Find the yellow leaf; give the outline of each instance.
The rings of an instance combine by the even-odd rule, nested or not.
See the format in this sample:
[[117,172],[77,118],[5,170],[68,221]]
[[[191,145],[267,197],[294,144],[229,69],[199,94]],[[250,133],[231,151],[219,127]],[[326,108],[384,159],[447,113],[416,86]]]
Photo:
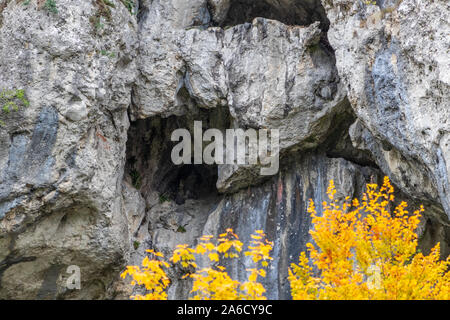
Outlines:
[[217,262],[219,261],[219,257],[217,253],[210,253],[208,256],[211,261],[215,261]]

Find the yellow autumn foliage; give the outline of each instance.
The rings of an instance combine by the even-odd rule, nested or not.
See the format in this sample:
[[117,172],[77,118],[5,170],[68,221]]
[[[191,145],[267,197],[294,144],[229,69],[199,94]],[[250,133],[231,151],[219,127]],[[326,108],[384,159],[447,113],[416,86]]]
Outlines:
[[439,243],[432,249],[430,254],[425,256],[417,250],[418,240],[415,232],[423,207],[411,214],[406,210],[407,204],[403,201],[391,212],[394,199],[394,189],[386,176],[380,189],[376,184],[368,184],[366,192],[361,201],[353,200],[351,204],[348,197],[341,206],[335,196],[336,190],[332,181],[327,191],[329,202],[324,202],[322,216],[318,215],[314,204],[311,200],[308,211],[312,216],[312,222],[315,228],[310,232],[314,243],[307,243],[309,258],[305,252],[300,253],[299,264],[292,264],[289,273],[292,297],[296,299],[389,299],[443,299],[448,300],[450,296],[450,256],[444,261],[439,261],[440,251]]
[[[215,241],[211,235],[202,236],[197,246],[192,248],[185,244],[177,246],[169,260],[174,265],[178,264],[184,269],[195,269],[193,273],[186,273],[184,277],[189,277],[193,279],[192,294],[192,299],[197,300],[255,300],[266,299],[264,295],[265,289],[262,284],[258,282],[258,278],[266,276],[265,268],[268,264],[273,243],[268,241],[263,231],[258,230],[251,236],[252,240],[247,250],[244,254],[251,257],[255,268],[247,270],[249,274],[247,281],[241,282],[232,279],[227,273],[226,268],[218,264],[222,261],[241,257],[243,244],[232,229],[227,229],[225,233],[220,234]],[[166,288],[170,282],[163,268],[169,268],[169,264],[164,260],[162,253],[146,250],[154,256],[152,261],[145,257],[142,263],[142,270],[137,266],[129,266],[120,276],[125,279],[127,275],[132,277],[131,285],[144,285],[149,293],[144,296],[140,295],[130,297],[137,300],[167,300]],[[213,266],[199,269],[195,261],[198,256],[206,256]]]
[[167,296],[166,289],[170,282],[170,281],[162,267],[169,268],[169,264],[167,262],[158,260],[164,258],[163,254],[152,250],[146,250],[155,258],[151,260],[146,256],[142,262],[142,269],[138,266],[127,266],[127,269],[120,276],[125,279],[128,274],[133,278],[131,285],[143,285],[148,292],[145,296],[139,295],[130,297],[136,300],[167,300]]
[[[426,256],[419,252],[416,230],[423,207],[411,213],[406,210],[407,204],[402,202],[392,210],[394,198],[394,189],[386,176],[383,185],[369,184],[361,200],[350,201],[349,196],[343,202],[335,199],[336,189],[332,180],[327,190],[329,201],[322,204],[323,211],[321,215],[317,213],[314,202],[310,200],[308,211],[312,216],[313,228],[310,232],[313,242],[307,244],[308,252],[301,252],[298,264],[292,264],[288,271],[292,297],[298,299],[446,299],[450,299],[450,257],[441,262],[439,242],[432,250],[430,254]],[[161,253],[148,250],[152,257],[151,261],[147,256],[142,263],[142,267],[128,266],[121,276],[125,279],[127,275],[132,277],[132,285],[143,285],[149,293],[145,295],[137,295],[130,298],[144,300],[167,299],[166,291],[170,282],[165,270],[178,264],[184,270],[188,270],[184,277],[189,277],[193,279],[192,299],[203,300],[252,300],[265,299],[265,288],[258,280],[266,276],[266,268],[271,259],[270,254],[273,246],[262,230],[255,231],[245,253],[242,243],[232,229],[228,229],[215,239],[210,235],[202,236],[195,248],[184,244],[178,245],[167,262]],[[251,258],[254,268],[248,269],[248,279],[242,283],[230,277],[221,263],[229,259],[242,259],[242,253]],[[199,269],[195,261],[201,256],[207,257],[211,266]]]

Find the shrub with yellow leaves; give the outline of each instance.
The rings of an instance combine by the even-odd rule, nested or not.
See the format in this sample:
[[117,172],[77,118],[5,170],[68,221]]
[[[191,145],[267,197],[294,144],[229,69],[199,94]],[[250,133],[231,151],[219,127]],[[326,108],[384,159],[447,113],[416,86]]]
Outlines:
[[[247,281],[242,283],[233,279],[227,274],[226,268],[218,264],[226,259],[233,259],[241,257],[243,244],[232,229],[227,229],[225,233],[220,234],[215,242],[212,235],[202,236],[196,247],[192,248],[185,244],[177,246],[169,260],[174,265],[178,264],[184,269],[192,269],[196,272],[186,273],[184,278],[189,277],[193,279],[193,286],[191,292],[194,300],[257,300],[264,299],[265,288],[258,281],[258,277],[266,277],[265,268],[271,259],[270,253],[274,244],[267,240],[263,231],[258,230],[251,236],[252,240],[245,255],[250,256],[256,268],[248,269],[249,275]],[[166,290],[170,281],[163,268],[168,269],[170,264],[163,260],[162,253],[146,250],[154,256],[151,261],[147,256],[142,263],[142,272],[139,266],[129,266],[120,276],[125,279],[128,274],[133,278],[131,285],[144,285],[149,293],[144,296],[140,295],[130,297],[139,300],[167,300]],[[203,268],[199,270],[195,261],[197,256],[206,256],[213,266]]]
[[393,206],[394,189],[386,176],[380,189],[377,184],[369,184],[361,202],[355,199],[350,203],[348,196],[341,205],[335,197],[336,190],[332,180],[327,191],[329,202],[323,202],[323,214],[319,217],[312,199],[307,212],[311,213],[314,229],[310,231],[314,243],[307,243],[309,258],[305,252],[300,253],[299,264],[292,264],[289,273],[292,298],[297,299],[389,299],[450,299],[450,256],[444,261],[439,260],[440,252],[439,242],[432,250],[429,255],[425,256],[417,250],[418,240],[415,231],[419,222],[420,213],[424,211],[423,207],[410,214],[406,209],[407,203],[401,202],[391,213],[389,208]]
[[[440,261],[440,249],[439,242],[426,257],[417,250],[418,241],[416,231],[423,207],[411,213],[406,210],[407,204],[402,202],[391,212],[390,208],[394,206],[394,189],[386,176],[380,189],[377,184],[369,184],[361,200],[350,201],[349,196],[343,202],[335,198],[336,190],[332,180],[327,190],[329,201],[322,204],[323,210],[322,215],[318,215],[313,200],[309,203],[308,211],[312,216],[313,228],[310,232],[314,242],[307,244],[308,252],[301,252],[298,264],[292,264],[288,275],[293,299],[450,299],[450,256],[444,261]],[[249,274],[246,282],[240,282],[232,279],[220,264],[228,259],[242,258],[243,244],[231,228],[216,238],[212,236],[202,236],[195,248],[184,244],[177,246],[169,260],[170,264],[164,260],[162,253],[147,249],[152,259],[146,257],[142,262],[142,266],[128,266],[121,276],[125,279],[127,275],[132,277],[132,285],[142,285],[149,293],[130,297],[141,300],[167,300],[166,291],[170,282],[165,270],[178,264],[184,270],[191,270],[183,276],[193,278],[192,299],[219,300],[265,299],[265,288],[258,280],[265,277],[273,243],[267,240],[263,231],[257,230],[251,237],[251,242],[244,253],[254,264],[254,268],[248,269]],[[211,266],[199,269],[195,259],[205,255]]]
[[142,269],[138,266],[128,266],[126,270],[120,276],[125,279],[128,274],[133,278],[131,285],[143,285],[149,291],[145,296],[139,295],[130,297],[136,300],[167,300],[167,296],[166,289],[170,282],[170,281],[162,267],[169,268],[169,264],[167,262],[158,260],[164,258],[163,254],[159,252],[155,252],[154,250],[147,250],[153,257],[152,261],[146,256],[142,262]]

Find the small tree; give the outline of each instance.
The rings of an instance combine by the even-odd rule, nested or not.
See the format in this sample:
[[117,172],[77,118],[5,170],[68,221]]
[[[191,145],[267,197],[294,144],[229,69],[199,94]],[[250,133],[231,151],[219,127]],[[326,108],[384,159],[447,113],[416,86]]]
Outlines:
[[423,207],[411,214],[406,210],[407,204],[403,201],[390,214],[389,209],[394,199],[394,189],[386,176],[382,187],[378,189],[377,184],[369,184],[361,202],[355,199],[350,205],[348,197],[341,206],[334,197],[336,191],[332,180],[327,191],[330,202],[324,202],[322,216],[318,215],[312,200],[307,211],[312,214],[314,229],[310,232],[314,242],[307,244],[309,259],[305,252],[301,253],[298,264],[292,264],[289,273],[292,297],[298,299],[450,299],[450,273],[448,269],[450,262],[450,257],[445,261],[440,261],[440,247],[438,242],[429,255],[425,256],[417,250],[417,236],[415,232]]
[[[184,278],[189,277],[193,278],[193,286],[191,292],[195,300],[235,300],[248,299],[255,300],[266,299],[264,295],[265,289],[258,281],[258,277],[266,277],[266,268],[270,259],[270,252],[274,244],[267,240],[263,231],[258,230],[251,236],[252,241],[244,255],[251,256],[255,268],[248,269],[249,275],[247,281],[242,283],[232,279],[227,273],[225,267],[218,264],[226,259],[233,259],[241,257],[243,244],[232,229],[227,229],[225,233],[220,234],[215,242],[212,236],[203,236],[196,247],[192,248],[185,244],[177,246],[170,259],[173,265],[179,264],[184,270],[191,269],[196,271],[184,274]],[[169,263],[165,261],[163,254],[152,250],[146,250],[153,256],[151,261],[147,256],[142,263],[142,269],[138,266],[129,266],[120,276],[125,279],[128,274],[133,278],[131,285],[143,285],[149,293],[145,295],[138,295],[130,297],[137,300],[167,300],[166,290],[170,282],[164,270],[169,268]],[[207,256],[209,261],[213,266],[198,269],[196,262],[196,256]]]

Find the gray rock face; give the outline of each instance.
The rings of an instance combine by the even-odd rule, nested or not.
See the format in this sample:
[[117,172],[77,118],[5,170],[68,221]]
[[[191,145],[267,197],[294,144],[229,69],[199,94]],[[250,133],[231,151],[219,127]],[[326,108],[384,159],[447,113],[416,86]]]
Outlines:
[[[58,297],[99,298],[106,297],[110,286],[126,259],[128,248],[127,223],[122,213],[121,188],[124,163],[126,135],[129,124],[126,112],[131,98],[131,85],[135,78],[136,21],[122,5],[110,10],[109,18],[101,16],[101,22],[95,20],[101,8],[90,2],[57,1],[57,15],[32,1],[27,5],[10,1],[1,13],[3,18],[0,33],[0,90],[24,89],[30,106],[2,114],[0,170],[0,298],[53,298]],[[65,282],[70,275],[65,271],[70,264],[81,267],[82,291],[67,290]]]
[[[216,234],[231,226],[245,243],[254,229],[264,229],[275,244],[272,263],[265,284],[270,298],[289,298],[286,270],[309,240],[310,218],[306,212],[308,198],[321,205],[329,179],[334,179],[340,197],[360,195],[366,183],[389,175],[398,187],[399,197],[413,204],[424,203],[427,210],[419,231],[424,252],[440,240],[443,258],[450,253],[449,194],[450,155],[449,114],[449,4],[443,0],[417,4],[411,0],[380,2],[380,7],[347,0],[326,1],[312,0],[141,0],[128,7],[118,0],[73,1],[56,0],[56,10],[37,0],[28,2],[0,0],[0,104],[0,181],[0,298],[29,299],[85,299],[128,298],[133,291],[119,276],[125,265],[139,264],[149,247],[168,253],[179,243],[193,244],[201,234]],[[178,128],[192,129],[194,120],[202,120],[205,128],[279,129],[280,133],[280,171],[276,176],[260,177],[259,166],[201,165],[174,165],[170,158],[172,131]],[[188,298],[189,280],[180,280],[181,270],[172,270],[169,298]],[[68,266],[80,267],[81,290],[68,288]],[[233,278],[244,280],[249,261],[229,265]]]
[[450,110],[448,101],[450,96],[449,59],[450,44],[448,40],[450,7],[448,1],[437,1],[430,3],[418,3],[408,0],[383,2],[383,6],[365,5],[360,2],[340,0],[331,2],[323,1],[331,26],[328,32],[328,38],[336,53],[336,64],[340,75],[347,88],[348,97],[361,124],[368,132],[363,134],[374,142],[366,144],[385,173],[390,175],[397,185],[414,197],[431,200],[441,204],[448,217],[450,213],[449,171],[450,155],[449,139],[450,125]]

